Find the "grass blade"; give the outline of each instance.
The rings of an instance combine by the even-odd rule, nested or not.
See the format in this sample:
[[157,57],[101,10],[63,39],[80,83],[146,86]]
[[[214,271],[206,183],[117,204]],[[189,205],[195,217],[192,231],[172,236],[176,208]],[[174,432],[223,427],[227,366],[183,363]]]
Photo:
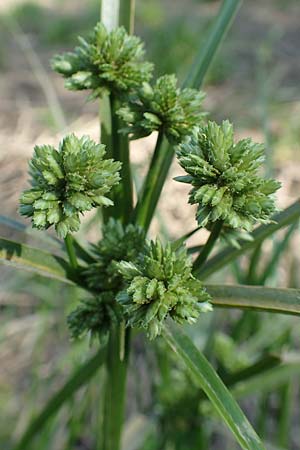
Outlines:
[[284,252],[288,246],[291,238],[295,230],[299,227],[299,223],[295,222],[290,226],[282,240],[276,244],[273,252],[266,267],[258,281],[258,284],[263,284],[272,276],[276,269],[281,256]]
[[22,223],[18,221],[4,215],[0,215],[0,224],[5,226],[15,231],[24,232],[27,230],[27,226]]
[[0,264],[6,265],[36,273],[47,278],[51,278],[68,283],[72,283],[72,271],[66,260],[58,256],[52,254],[48,252],[6,239],[0,238]]
[[245,251],[254,247],[280,229],[286,227],[299,219],[300,215],[300,203],[298,199],[297,201],[283,211],[273,217],[273,220],[277,223],[272,223],[267,225],[263,225],[257,228],[252,234],[253,240],[251,241],[239,241],[240,247],[239,249],[231,247],[226,248],[208,260],[199,272],[198,275],[201,279],[205,279],[213,273],[223,268],[236,258],[245,253]]
[[205,76],[210,66],[215,55],[232,23],[235,16],[242,2],[241,0],[224,0],[222,4],[218,15],[217,16],[203,47],[199,51],[191,70],[188,75],[184,83],[184,87],[193,87],[200,88],[203,82]]
[[65,383],[60,390],[55,393],[50,399],[39,414],[34,418],[13,450],[25,450],[34,438],[52,417],[56,414],[63,404],[71,398],[75,393],[79,389],[87,383],[92,377],[103,363],[105,358],[105,349],[101,348],[94,356],[89,359],[73,372],[69,378]]
[[218,285],[206,285],[207,291],[212,297],[212,304],[216,306],[227,308],[234,308],[254,310],[294,315],[300,315],[300,289],[272,288],[262,286]]
[[295,377],[299,377],[300,373],[300,358],[291,357],[287,356],[282,356],[283,360],[284,358],[286,362],[273,368],[258,375],[254,376],[248,380],[237,383],[231,391],[235,398],[243,398],[258,392],[271,392],[275,389],[287,382],[291,380]]
[[191,340],[177,327],[165,329],[164,336],[168,344],[181,358],[194,376],[199,385],[204,391],[211,402],[231,431],[243,449],[254,450],[261,450],[265,448],[254,430],[243,413],[239,406],[234,399],[213,368],[204,356],[195,346]]

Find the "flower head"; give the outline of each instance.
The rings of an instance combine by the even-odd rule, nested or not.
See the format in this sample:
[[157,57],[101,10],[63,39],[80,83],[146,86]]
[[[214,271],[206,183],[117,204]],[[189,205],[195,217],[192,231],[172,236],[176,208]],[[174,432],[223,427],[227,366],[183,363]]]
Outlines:
[[68,315],[67,322],[73,339],[81,338],[84,335],[90,333],[92,337],[97,336],[101,339],[105,338],[112,326],[120,322],[122,318],[122,312],[120,306],[116,303],[112,292],[108,291],[96,296],[81,301],[78,307]]
[[94,142],[88,137],[77,138],[73,133],[63,139],[58,150],[49,145],[35,146],[33,159],[29,162],[32,188],[24,191],[20,200],[20,210],[21,214],[32,218],[33,226],[40,229],[46,229],[54,225],[59,237],[63,238],[70,232],[78,231],[80,224],[80,213],[90,210],[94,207],[111,205],[112,201],[107,196],[111,189],[119,180],[119,171],[121,164],[110,159],[104,159],[105,153],[105,146]]
[[143,61],[144,52],[142,43],[138,37],[128,35],[125,29],[121,27],[113,31],[109,32],[102,23],[98,23],[95,27],[89,39],[79,38],[80,45],[75,48],[74,52],[70,52],[60,55],[55,56],[52,61],[52,67],[66,79],[65,84],[66,88],[70,90],[92,90],[92,98],[101,97],[104,92],[113,92],[119,94],[123,94],[140,85],[143,81],[148,81],[151,77],[153,67],[152,64]]
[[264,146],[253,142],[249,139],[243,139],[235,144],[233,137],[233,127],[228,121],[224,121],[221,126],[209,121],[208,125],[201,129],[190,142],[180,146],[177,155],[180,164],[189,175],[174,178],[178,181],[192,184],[193,188],[190,192],[189,203],[198,204],[197,217],[199,225],[204,227],[215,221],[222,220],[226,226],[233,228],[240,228],[250,232],[256,222],[267,223],[276,209],[272,194],[280,187],[280,183],[272,179],[265,179],[258,175],[258,171],[264,159]]
[[153,87],[145,82],[137,95],[133,95],[129,100],[128,106],[121,108],[118,113],[128,126],[122,130],[130,134],[132,139],[140,138],[148,135],[155,131],[162,131],[170,142],[178,144],[191,134],[191,129],[202,122],[204,114],[201,110],[202,102],[204,95],[202,92],[192,89],[184,89],[182,90],[177,87],[177,80],[175,75],[166,75],[159,78],[156,82]]
[[191,275],[192,263],[187,257],[185,249],[181,248],[175,251],[169,243],[164,249],[160,242],[156,241],[147,244],[145,251],[140,256],[136,263],[120,262],[119,267],[120,272],[128,283],[127,289],[118,294],[117,299],[124,308],[125,314],[129,325],[144,328],[151,339],[155,338],[161,331],[165,319],[169,316],[179,323],[194,323],[201,312],[209,311],[212,307],[208,302],[210,298],[199,281]]
[[108,222],[102,228],[103,236],[97,245],[94,245],[92,250],[95,258],[95,262],[90,264],[85,270],[83,274],[90,289],[101,292],[105,290],[112,290],[117,293],[123,285],[123,281],[118,269],[118,263],[121,261],[135,261],[139,253],[143,250],[145,243],[145,236],[144,232],[141,228],[130,224],[124,227],[121,222],[114,219],[110,218]]

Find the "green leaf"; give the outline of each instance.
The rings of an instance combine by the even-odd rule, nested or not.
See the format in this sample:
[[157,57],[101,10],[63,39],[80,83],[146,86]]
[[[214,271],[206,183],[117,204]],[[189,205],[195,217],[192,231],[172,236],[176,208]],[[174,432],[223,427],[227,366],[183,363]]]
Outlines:
[[16,220],[12,219],[9,217],[2,215],[0,215],[0,224],[5,226],[13,230],[21,232],[25,232],[27,228],[24,224]]
[[254,430],[243,413],[239,406],[234,399],[213,368],[200,351],[195,346],[191,340],[176,326],[171,328],[166,328],[164,332],[164,337],[169,345],[181,358],[194,376],[194,378],[204,391],[211,402],[231,431],[243,449],[254,450],[262,450],[265,448]]
[[300,289],[272,288],[261,286],[250,286],[210,285],[206,285],[207,292],[210,294],[212,298],[211,303],[215,306],[227,308],[234,308],[255,310],[295,315],[300,315]]
[[33,229],[29,226],[27,226],[21,222],[4,215],[0,215],[0,225],[3,225],[11,230],[17,231],[18,232],[22,232],[32,236],[33,237],[48,244],[53,246],[53,245],[61,247],[62,243],[59,239],[46,233],[41,233],[36,230]]
[[74,371],[61,388],[53,395],[40,412],[30,423],[28,427],[15,447],[14,450],[25,450],[26,448],[30,448],[29,445],[33,439],[42,429],[53,416],[55,415],[65,402],[69,400],[75,393],[79,389],[87,383],[97,371],[104,361],[106,352],[104,348],[102,348],[92,357],[85,362],[78,368]]
[[184,86],[200,87],[215,55],[227,32],[230,27],[235,16],[242,2],[241,0],[224,0],[222,4],[219,12],[206,39],[204,40],[204,44],[200,49],[192,67],[184,83]]
[[53,278],[66,283],[72,283],[72,272],[67,262],[62,258],[45,251],[41,250],[19,243],[5,239],[0,238],[0,264],[6,265],[36,273],[47,278]]
[[297,230],[299,226],[299,222],[295,222],[290,226],[285,235],[284,238],[277,243],[275,243],[273,252],[260,278],[259,279],[257,284],[265,284],[266,280],[272,276],[275,271],[281,256],[287,248],[293,233]]
[[273,217],[274,223],[260,226],[251,234],[253,240],[249,241],[239,241],[240,248],[234,248],[231,246],[224,249],[208,260],[206,263],[197,274],[203,280],[213,273],[223,268],[236,258],[245,253],[246,250],[256,247],[258,243],[264,240],[280,229],[297,221],[300,216],[300,203],[298,199],[297,201],[283,211]]
[[296,356],[287,354],[281,356],[283,363],[251,378],[245,381],[242,381],[236,384],[232,390],[232,394],[237,398],[243,398],[255,393],[262,392],[270,392],[276,389],[283,384],[300,375],[300,361],[299,356]]

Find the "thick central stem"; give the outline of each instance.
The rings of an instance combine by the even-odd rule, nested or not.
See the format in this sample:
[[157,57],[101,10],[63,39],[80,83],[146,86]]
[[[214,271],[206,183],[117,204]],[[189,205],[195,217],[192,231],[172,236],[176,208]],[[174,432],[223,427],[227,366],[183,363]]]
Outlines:
[[105,395],[104,420],[103,423],[103,435],[102,450],[120,450],[122,429],[124,418],[124,414],[126,395],[126,378],[128,361],[129,357],[130,337],[129,330],[125,330],[125,341],[123,337],[124,328],[120,325],[111,330],[109,340],[107,352],[107,360],[106,364],[107,370],[107,379]]

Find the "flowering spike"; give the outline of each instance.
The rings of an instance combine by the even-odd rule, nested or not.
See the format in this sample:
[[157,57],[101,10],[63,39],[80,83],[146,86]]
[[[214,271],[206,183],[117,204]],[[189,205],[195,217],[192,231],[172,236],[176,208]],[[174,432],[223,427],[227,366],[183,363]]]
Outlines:
[[122,131],[130,134],[131,139],[137,139],[148,135],[155,131],[162,131],[166,136],[170,142],[178,144],[191,134],[191,130],[196,126],[202,123],[204,114],[201,110],[202,102],[204,95],[202,92],[192,89],[186,89],[180,90],[177,86],[177,80],[175,75],[166,75],[159,78],[156,82],[153,87],[145,82],[137,95],[133,95],[129,100],[128,106],[121,108],[118,113],[128,126]]
[[177,155],[180,164],[187,172],[188,176],[174,178],[178,181],[192,184],[193,188],[190,192],[189,200],[190,204],[198,204],[197,217],[199,225],[205,227],[218,220],[222,220],[225,226],[251,231],[255,222],[267,223],[276,210],[272,194],[280,187],[280,183],[272,179],[264,179],[257,173],[264,159],[264,145],[254,143],[249,139],[244,139],[235,144],[233,138],[233,127],[228,121],[224,121],[221,126],[212,121],[197,132],[190,142],[180,145]]
[[122,278],[119,273],[116,264],[121,261],[127,262],[134,261],[139,253],[143,250],[145,239],[144,231],[140,228],[131,224],[124,227],[120,221],[110,218],[108,222],[102,228],[103,236],[97,245],[93,245],[93,254],[95,258],[95,262],[91,264],[85,269],[83,274],[90,289],[100,292],[104,290],[112,290],[116,293],[122,286]]
[[101,97],[104,92],[119,94],[125,94],[132,89],[141,85],[144,81],[148,81],[151,77],[153,67],[151,63],[143,61],[144,50],[142,42],[138,37],[128,35],[124,27],[108,32],[102,23],[98,23],[95,27],[91,35],[87,41],[79,37],[80,44],[74,51],[55,56],[52,60],[52,68],[59,73],[65,78],[65,85],[68,90],[92,90],[91,98]]
[[92,338],[96,336],[100,339],[105,339],[105,338],[113,325],[119,323],[122,319],[122,312],[120,306],[116,303],[112,292],[108,291],[87,299],[81,301],[78,307],[68,315],[67,321],[70,331],[72,339],[77,339],[89,333]]
[[105,146],[94,142],[88,137],[77,138],[73,133],[63,139],[58,150],[49,145],[35,147],[33,159],[29,162],[32,188],[24,191],[20,200],[20,213],[32,219],[33,226],[40,229],[47,229],[53,224],[60,238],[64,238],[68,233],[78,231],[80,224],[80,213],[90,210],[94,207],[112,205],[111,201],[107,196],[113,186],[118,183],[121,164],[110,159],[104,159],[105,153]]
[[191,274],[192,266],[191,260],[187,258],[185,249],[181,247],[177,251],[173,250],[170,244],[163,248],[160,241],[147,243],[144,253],[135,262],[130,264],[122,262],[118,264],[120,273],[127,281],[127,287],[117,295],[117,299],[124,309],[128,324],[131,326],[144,328],[151,340],[160,334],[165,319],[169,316],[179,323],[195,323],[200,313],[211,310],[210,299],[199,280],[195,279]]

